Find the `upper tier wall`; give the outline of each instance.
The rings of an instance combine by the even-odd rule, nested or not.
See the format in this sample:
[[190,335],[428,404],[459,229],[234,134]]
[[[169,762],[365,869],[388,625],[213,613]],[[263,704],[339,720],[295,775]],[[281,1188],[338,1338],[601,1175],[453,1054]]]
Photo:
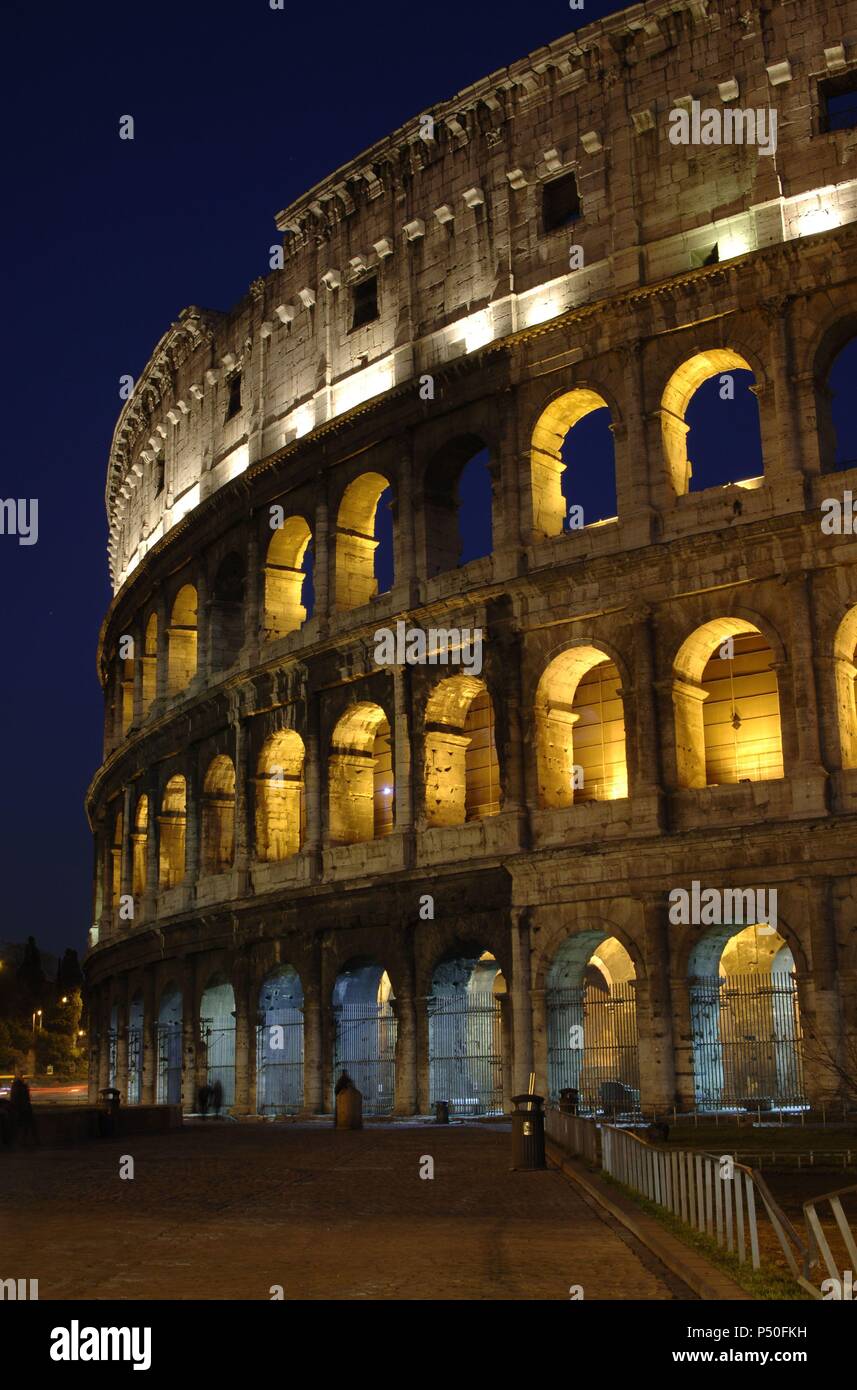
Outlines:
[[[842,0],[789,0],[747,7],[742,0],[672,0],[640,5],[578,31],[431,109],[434,139],[420,116],[333,175],[276,218],[283,235],[283,268],[253,282],[247,295],[229,314],[187,308],[159,344],[117,422],[108,468],[107,495],[113,587],[118,590],[144,556],[199,502],[250,466],[366,400],[571,308],[684,272],[718,242],[721,260],[857,219],[857,130],[823,132],[821,82],[857,67],[857,7]],[[777,153],[746,144],[672,145],[669,111],[693,96],[705,108],[777,111]],[[545,232],[542,217],[543,184],[570,171],[576,175],[582,214],[574,224]],[[353,329],[352,285],[373,271],[378,276],[378,317]],[[569,270],[569,245],[583,248],[583,269]],[[240,405],[229,395],[240,372]]]

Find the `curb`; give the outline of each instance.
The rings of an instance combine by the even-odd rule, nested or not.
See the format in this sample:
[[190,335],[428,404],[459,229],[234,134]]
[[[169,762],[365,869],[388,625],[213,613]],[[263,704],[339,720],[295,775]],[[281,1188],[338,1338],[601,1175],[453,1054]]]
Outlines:
[[704,1301],[756,1301],[753,1296],[742,1288],[727,1274],[718,1270],[701,1254],[691,1249],[661,1226],[656,1219],[640,1211],[622,1195],[608,1190],[600,1180],[573,1161],[551,1140],[546,1140],[546,1149],[549,1163],[577,1188],[585,1199],[601,1208],[622,1225],[677,1277]]

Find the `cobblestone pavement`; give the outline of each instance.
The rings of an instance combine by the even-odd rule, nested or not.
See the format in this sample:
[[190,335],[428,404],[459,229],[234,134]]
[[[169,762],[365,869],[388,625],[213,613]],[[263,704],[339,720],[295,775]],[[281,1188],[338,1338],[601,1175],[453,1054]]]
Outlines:
[[[570,1285],[581,1285],[586,1299],[673,1299],[693,1296],[622,1228],[598,1216],[557,1172],[511,1173],[509,1130],[490,1126],[369,1126],[361,1132],[334,1132],[331,1127],[213,1122],[188,1124],[176,1134],[94,1143],[76,1148],[0,1153],[0,1277],[38,1278],[40,1298],[268,1299],[272,1285],[283,1285],[285,1299],[460,1300],[568,1299]],[[121,1155],[134,1158],[135,1179],[119,1179]],[[421,1156],[434,1158],[434,1180],[419,1178]]]

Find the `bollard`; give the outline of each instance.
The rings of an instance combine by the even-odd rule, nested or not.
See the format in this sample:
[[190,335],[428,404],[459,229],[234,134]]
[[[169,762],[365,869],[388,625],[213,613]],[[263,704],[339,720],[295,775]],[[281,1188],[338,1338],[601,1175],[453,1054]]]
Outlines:
[[449,1102],[444,1100],[442,1101],[437,1101],[435,1107],[435,1124],[449,1124]]
[[342,1129],[358,1130],[362,1129],[362,1094],[354,1085],[350,1085],[337,1092],[335,1099],[335,1128]]

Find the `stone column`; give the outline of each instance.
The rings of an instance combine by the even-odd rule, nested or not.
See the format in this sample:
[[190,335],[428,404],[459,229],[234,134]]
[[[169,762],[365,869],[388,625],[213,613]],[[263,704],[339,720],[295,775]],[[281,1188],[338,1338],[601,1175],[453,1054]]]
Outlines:
[[512,970],[510,987],[514,1047],[512,1076],[513,1094],[521,1094],[527,1090],[530,1073],[534,1070],[533,1057],[533,1024],[531,1002],[530,916],[527,909],[512,908],[511,913],[510,931],[511,943],[511,964]]
[[185,857],[184,886],[192,892],[198,881],[200,870],[201,846],[201,779],[198,772],[198,753],[195,747],[188,750],[185,766],[186,794]]
[[133,708],[132,725],[139,726],[143,721],[144,716],[143,701],[143,683],[145,638],[144,629],[138,625],[134,628]]
[[304,770],[306,805],[306,823],[304,849],[311,861],[314,874],[319,872],[322,838],[321,774],[318,731],[311,710],[310,722],[305,734],[305,759]]
[[331,557],[330,553],[328,507],[324,501],[319,501],[316,506],[314,543],[314,605],[313,616],[324,622],[329,616],[331,603]]
[[774,396],[774,415],[776,423],[776,441],[768,437],[763,442],[771,447],[776,442],[778,449],[766,448],[764,461],[766,477],[781,474],[800,474],[801,468],[799,445],[800,436],[794,413],[794,391],[791,376],[791,362],[789,320],[791,300],[789,296],[781,296],[764,302],[761,306],[769,329],[769,376],[772,383]]
[[642,905],[644,950],[646,969],[645,976],[637,981],[637,1020],[639,1044],[641,1103],[643,1110],[667,1109],[674,1103],[676,1088],[672,1027],[673,1012],[670,988],[670,952],[668,936],[668,907],[660,895],[644,895]]
[[550,1081],[548,1074],[546,1001],[546,991],[542,988],[530,988],[533,1043],[533,1065],[531,1069],[536,1071],[536,1093],[548,1097]]
[[261,580],[259,562],[259,546],[255,519],[251,513],[247,543],[245,599],[244,605],[245,621],[243,654],[252,666],[258,660],[260,632],[262,623],[260,604],[264,596],[264,589]]
[[520,1094],[514,1088],[512,1066],[513,1040],[510,996],[506,993],[498,996],[500,1011],[502,1047],[502,1080],[503,1094],[502,1107],[505,1113],[510,1113],[514,1108],[511,1101],[512,1094]]
[[122,984],[124,996],[120,1002],[117,1012],[117,1042],[115,1087],[119,1092],[122,1104],[127,1103],[128,1087],[129,1053],[128,1027],[129,1023],[127,994],[129,989],[127,979],[123,979]]
[[503,797],[501,809],[503,813],[521,812],[526,810],[527,800],[525,767],[526,763],[522,683],[523,648],[518,634],[509,633],[508,640],[501,651],[504,670],[503,697],[505,708],[503,712],[506,733],[502,753],[498,748],[498,755],[501,759],[501,772]]
[[146,921],[152,920],[156,914],[159,883],[159,842],[158,837],[159,791],[157,775],[153,775],[147,785],[148,809],[146,848],[146,883],[143,910]]
[[255,1112],[255,1097],[252,1091],[250,1074],[252,1045],[255,1041],[255,1008],[251,1011],[250,972],[245,961],[234,973],[233,982],[235,1001],[235,1095],[231,1114],[243,1115]]
[[394,542],[394,590],[402,586],[406,592],[404,603],[407,607],[417,599],[412,591],[416,577],[416,550],[414,528],[413,486],[412,482],[413,454],[410,434],[405,434],[398,442],[398,465],[395,477],[393,502]]
[[201,1049],[198,1043],[199,1033],[198,1012],[194,973],[193,968],[188,966],[182,986],[182,1069],[181,1086],[182,1108],[185,1113],[196,1111],[197,1079],[197,1068],[201,1059]]
[[164,596],[159,596],[157,604],[157,655],[156,678],[156,701],[152,714],[162,712],[168,694],[169,636],[168,628],[169,614]]
[[248,785],[247,742],[246,727],[239,713],[235,712],[233,716],[235,779],[234,840],[233,880],[233,892],[236,897],[247,893],[249,882],[249,847],[250,839]]
[[197,605],[197,656],[196,681],[201,688],[207,683],[210,667],[210,608],[207,576],[204,563],[201,561],[196,579]]
[[414,817],[412,777],[412,760],[409,721],[410,693],[410,668],[393,667],[394,703],[394,720],[395,824],[396,831],[406,835],[413,830]]
[[650,488],[647,432],[644,424],[645,406],[645,391],[643,371],[643,350],[641,340],[634,340],[621,349],[625,393],[624,410],[624,437],[616,453],[617,508],[620,521],[625,522],[633,515],[642,513],[652,515]]
[[[635,817],[640,823],[639,828],[659,832],[663,830],[665,813],[659,724],[656,707],[654,637],[652,625],[653,611],[645,606],[632,609],[628,616],[633,628],[633,644],[632,695],[634,707],[633,731],[626,726],[626,754],[628,765],[629,795],[633,798]],[[631,732],[633,742],[627,737]]]
[[98,1069],[98,1091],[108,1086],[109,1078],[110,1027],[111,1013],[109,985],[105,985],[102,990],[99,1009],[99,1046]]
[[[132,898],[133,848],[132,821],[132,789],[130,785],[126,785],[123,790],[123,810],[122,833],[120,886],[120,913],[122,909],[122,898]],[[130,920],[132,926],[135,919],[119,916],[119,926]],[[136,916],[136,903],[133,909]]]
[[417,1111],[416,1016],[414,993],[413,937],[409,930],[407,959],[397,981],[397,993],[392,1003],[397,1022],[397,1035],[395,1061],[395,1115],[414,1115]]
[[827,770],[822,766],[819,726],[818,700],[815,675],[815,643],[809,593],[810,579],[804,572],[790,576],[786,579],[791,643],[789,666],[792,685],[798,763],[790,769],[786,761],[785,771],[791,782],[795,807],[807,814],[823,815],[826,811],[826,792]]
[[322,1019],[320,984],[317,980],[304,982],[303,1026],[304,1034],[303,1112],[309,1116],[323,1112],[323,1052]]
[[[805,1015],[803,1022],[805,1061],[805,1084],[808,1097],[814,1105],[831,1102],[843,1094],[842,1066],[847,1062],[842,1050],[843,1027],[837,939],[836,905],[833,898],[831,879],[814,877],[807,886],[806,906],[810,929],[811,957],[811,978],[803,980],[797,971],[800,1006]],[[847,939],[850,926],[850,918],[842,938]]]

